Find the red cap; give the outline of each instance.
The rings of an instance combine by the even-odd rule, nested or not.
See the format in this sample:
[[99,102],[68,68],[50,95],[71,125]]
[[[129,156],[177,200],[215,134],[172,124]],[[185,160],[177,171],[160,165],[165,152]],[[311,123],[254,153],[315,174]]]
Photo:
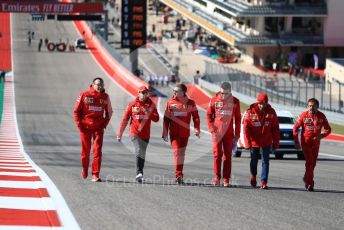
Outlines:
[[263,102],[268,103],[268,95],[264,93],[259,93],[257,97],[257,102]]
[[140,86],[138,90],[138,92],[149,91],[147,87],[145,86]]

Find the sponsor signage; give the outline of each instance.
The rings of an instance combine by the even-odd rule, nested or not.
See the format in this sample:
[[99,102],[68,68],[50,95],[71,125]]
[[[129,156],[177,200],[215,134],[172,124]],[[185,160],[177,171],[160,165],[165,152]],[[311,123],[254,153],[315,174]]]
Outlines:
[[59,14],[64,13],[68,14],[77,13],[103,13],[104,11],[103,3],[99,2],[95,3],[73,3],[51,2],[25,2],[27,1],[22,2],[14,1],[0,1],[0,12],[26,13],[40,13]]
[[147,15],[146,17],[147,7],[147,0],[122,0],[122,17],[121,32],[122,38],[121,40],[122,48],[128,48],[135,49],[145,45],[146,43],[146,21]]

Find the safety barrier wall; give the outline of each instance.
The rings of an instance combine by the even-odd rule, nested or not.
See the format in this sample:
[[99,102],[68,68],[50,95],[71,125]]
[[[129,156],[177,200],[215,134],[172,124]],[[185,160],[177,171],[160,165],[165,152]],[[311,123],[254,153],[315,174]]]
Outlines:
[[[291,112],[295,117],[297,116],[302,112],[306,110],[306,107],[290,106],[279,103],[270,102],[270,103],[275,109],[280,110],[287,110]],[[249,105],[255,102],[256,100],[256,94],[254,95],[249,96],[248,94],[244,94],[234,90],[232,90],[233,95],[238,98],[242,102]],[[330,122],[333,123],[337,124],[344,125],[344,123],[343,114],[333,112],[329,111],[326,111],[325,113]],[[220,84],[212,83],[202,79],[199,79],[199,86],[202,88],[211,92],[215,92],[219,91],[220,87]]]

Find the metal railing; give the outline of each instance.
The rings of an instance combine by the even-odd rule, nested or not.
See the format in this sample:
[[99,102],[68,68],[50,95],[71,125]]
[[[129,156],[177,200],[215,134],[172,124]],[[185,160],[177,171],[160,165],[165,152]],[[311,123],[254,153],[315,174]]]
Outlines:
[[269,94],[269,101],[283,105],[305,107],[308,99],[314,97],[318,99],[320,104],[320,109],[340,113],[344,113],[343,99],[342,95],[344,83],[338,82],[334,82],[319,80],[310,80],[310,76],[303,75],[300,77],[288,77],[288,75],[280,76],[274,76],[260,75],[248,73],[216,63],[206,62],[206,67],[203,79],[211,83],[220,84],[225,81],[231,82],[233,91],[244,94],[251,97],[255,97],[260,92],[265,92]]

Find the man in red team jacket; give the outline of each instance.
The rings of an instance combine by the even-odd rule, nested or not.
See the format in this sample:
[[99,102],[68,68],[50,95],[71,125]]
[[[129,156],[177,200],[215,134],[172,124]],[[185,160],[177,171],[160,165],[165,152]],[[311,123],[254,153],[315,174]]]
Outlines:
[[138,91],[138,95],[136,99],[129,103],[123,115],[117,134],[117,140],[121,141],[122,136],[125,129],[130,119],[130,136],[135,148],[136,160],[136,181],[141,183],[143,180],[143,170],[145,161],[146,151],[149,141],[150,137],[151,121],[158,122],[159,120],[159,115],[155,105],[149,97],[149,90],[145,86],[141,86]]
[[316,164],[317,159],[320,145],[320,140],[327,136],[331,133],[331,128],[328,122],[326,116],[322,112],[318,111],[319,103],[317,99],[311,97],[308,101],[307,106],[308,110],[300,114],[298,119],[294,126],[293,131],[295,142],[298,143],[298,130],[301,126],[302,129],[301,134],[301,146],[304,153],[305,159],[305,173],[303,179],[305,184],[305,188],[309,191],[314,191],[314,171]]
[[[229,82],[224,82],[221,86],[220,90],[211,100],[208,107],[207,112],[207,119],[209,131],[211,132],[212,136],[214,159],[214,174],[213,185],[218,186],[220,185],[221,174],[222,158],[223,156],[223,184],[226,188],[230,185],[231,171],[231,161],[233,141],[239,140],[240,132],[240,126],[241,118],[240,107],[240,103],[238,99],[232,96],[231,91],[231,86]],[[235,131],[233,134],[233,119],[235,122]]]
[[101,181],[99,175],[101,166],[103,138],[104,130],[107,126],[112,116],[112,109],[109,96],[105,93],[104,86],[104,82],[102,78],[95,78],[92,83],[89,90],[82,92],[77,99],[74,109],[74,116],[75,122],[80,132],[80,135],[82,147],[81,157],[82,167],[82,176],[85,180],[88,175],[89,160],[90,156],[91,142],[93,138],[93,154],[94,154],[92,166],[92,181],[97,182]]
[[168,134],[169,132],[171,144],[173,149],[173,154],[175,170],[176,184],[183,184],[183,168],[186,148],[190,134],[190,128],[191,116],[192,116],[194,125],[194,129],[195,135],[199,137],[200,133],[200,121],[198,111],[195,102],[186,96],[187,87],[183,84],[177,84],[173,91],[173,97],[167,102],[164,116],[162,137],[167,143],[168,139]]
[[258,158],[261,148],[262,150],[262,162],[261,185],[261,189],[267,189],[268,178],[269,170],[269,157],[270,153],[279,147],[280,135],[279,124],[277,115],[274,109],[268,103],[268,96],[264,93],[260,93],[257,98],[257,102],[251,105],[245,114],[243,131],[245,136],[244,138],[245,142],[245,147],[250,150],[251,158],[250,165],[251,179],[250,184],[251,182],[252,187],[256,187],[257,183],[256,179],[257,171]]

